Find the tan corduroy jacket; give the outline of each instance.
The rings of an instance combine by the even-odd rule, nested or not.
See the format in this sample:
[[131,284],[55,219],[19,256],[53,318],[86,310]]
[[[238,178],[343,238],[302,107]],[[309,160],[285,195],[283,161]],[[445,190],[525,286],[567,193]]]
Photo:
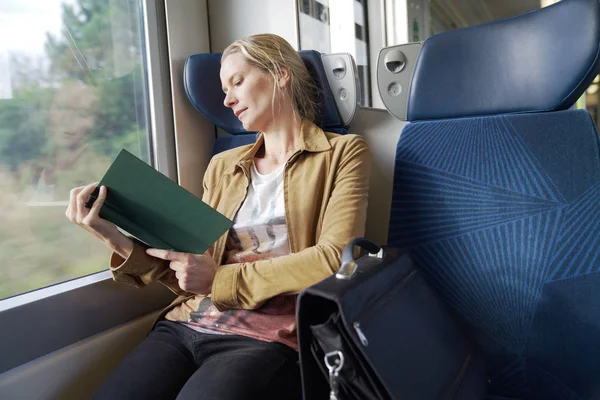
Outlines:
[[[271,259],[235,264],[221,265],[228,234],[223,235],[209,250],[218,266],[212,287],[212,302],[221,311],[232,308],[255,309],[274,296],[295,294],[336,272],[340,265],[342,249],[353,237],[364,236],[370,171],[370,154],[365,140],[359,136],[326,133],[306,119],[302,124],[302,145],[286,162],[284,180],[284,196],[288,234],[291,254]],[[250,168],[254,156],[263,144],[263,138],[260,134],[256,143],[226,151],[213,157],[204,176],[204,192],[202,200],[232,220],[245,199],[250,178]],[[174,272],[167,267],[169,262],[146,255],[144,246],[136,242],[133,253],[125,260],[115,253],[111,258],[110,267],[115,281],[127,283],[142,287],[157,280],[163,283],[179,296],[167,310],[195,296],[179,288]]]

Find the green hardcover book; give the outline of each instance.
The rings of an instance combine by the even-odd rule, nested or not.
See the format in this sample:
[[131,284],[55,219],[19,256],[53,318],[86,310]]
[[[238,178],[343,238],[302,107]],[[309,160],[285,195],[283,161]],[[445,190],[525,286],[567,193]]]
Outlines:
[[151,247],[197,254],[202,254],[233,225],[233,222],[189,192],[151,167],[124,149],[115,158],[86,205],[90,206],[96,200],[100,186],[106,186],[108,190],[106,199],[100,211],[100,217],[112,222]]

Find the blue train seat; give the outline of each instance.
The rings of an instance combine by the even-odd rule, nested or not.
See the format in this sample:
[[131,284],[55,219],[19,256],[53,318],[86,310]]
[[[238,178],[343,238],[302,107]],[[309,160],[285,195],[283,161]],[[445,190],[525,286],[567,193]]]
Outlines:
[[[359,90],[355,62],[349,54],[335,54],[323,55],[316,51],[300,51],[299,54],[307,67],[319,91],[318,106],[318,119],[317,124],[326,131],[345,134],[356,110]],[[213,156],[225,150],[255,142],[257,132],[250,132],[246,131],[230,109],[223,105],[225,96],[222,90],[219,76],[221,53],[216,53],[191,55],[186,61],[184,68],[184,86],[189,100],[195,108],[215,125],[231,135],[216,138],[213,148]],[[338,87],[340,80],[335,77],[335,68],[342,68],[345,75],[343,81],[347,83],[345,87],[345,96],[334,95],[333,89]]]
[[599,72],[600,46],[600,5],[598,0],[568,0],[518,17],[435,35],[424,42],[383,49],[378,62],[378,83],[384,103],[392,114],[408,119],[397,146],[388,244],[408,248],[415,262],[469,330],[485,354],[489,371],[489,394],[491,399],[600,399],[600,142],[595,123],[586,111],[570,109]]

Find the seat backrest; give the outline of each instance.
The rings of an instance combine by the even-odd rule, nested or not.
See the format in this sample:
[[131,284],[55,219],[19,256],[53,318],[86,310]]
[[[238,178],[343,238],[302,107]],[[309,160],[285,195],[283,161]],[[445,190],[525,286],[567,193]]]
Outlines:
[[[323,55],[316,51],[304,51],[298,52],[307,67],[319,92],[317,101],[318,107],[317,125],[329,132],[347,133],[347,128],[355,113],[358,103],[358,96],[360,92],[355,62],[350,54],[337,54]],[[187,59],[184,69],[184,85],[188,98],[195,108],[214,124],[229,134],[218,138],[213,147],[213,155],[225,150],[254,142],[256,138],[256,132],[249,132],[244,129],[241,123],[235,116],[231,109],[225,107],[223,103],[225,96],[221,88],[221,82],[219,77],[221,54],[217,53],[192,55]]]
[[[567,110],[585,90],[598,73],[600,46],[600,5],[598,0],[565,0],[554,5],[519,17],[437,35],[418,46],[417,59],[409,55],[400,69],[401,47],[382,49],[377,73],[383,100],[394,115],[406,115],[411,122],[404,128],[397,146],[393,196],[388,244],[408,248],[415,262],[465,324],[485,354],[489,370],[490,395],[510,399],[600,399],[600,197],[600,142],[594,121],[585,110]],[[399,69],[408,77],[410,88],[406,91],[388,90],[405,78],[393,73]],[[399,92],[407,95],[404,102],[398,100]]]

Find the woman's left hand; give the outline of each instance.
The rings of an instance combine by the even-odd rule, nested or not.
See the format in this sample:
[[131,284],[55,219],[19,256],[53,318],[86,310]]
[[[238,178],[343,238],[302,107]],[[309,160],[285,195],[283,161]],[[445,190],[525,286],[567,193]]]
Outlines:
[[185,291],[198,294],[207,295],[211,293],[213,280],[217,266],[213,259],[210,255],[192,254],[151,248],[146,250],[146,254],[165,260],[170,261],[169,267],[174,271],[180,288]]

